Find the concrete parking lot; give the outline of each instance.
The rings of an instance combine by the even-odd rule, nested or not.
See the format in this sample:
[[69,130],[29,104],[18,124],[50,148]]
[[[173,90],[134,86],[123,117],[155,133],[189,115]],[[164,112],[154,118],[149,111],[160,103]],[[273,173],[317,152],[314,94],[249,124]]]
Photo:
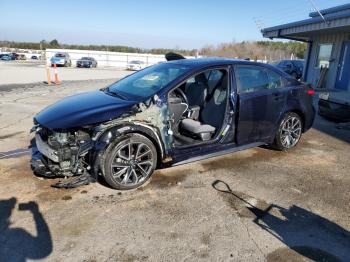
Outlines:
[[42,84],[16,84],[0,92],[0,261],[19,261],[41,259],[52,261],[284,261],[349,261],[350,257],[350,153],[350,131],[346,129],[339,130],[329,121],[317,117],[314,127],[304,135],[299,145],[288,153],[259,148],[252,149],[182,166],[157,171],[148,185],[140,190],[122,192],[113,190],[101,181],[97,183],[71,190],[60,190],[50,187],[57,179],[44,180],[34,176],[29,166],[29,147],[31,136],[28,132],[32,125],[32,117],[44,107],[68,95],[100,88],[114,81],[112,73],[103,70],[106,79],[67,81],[59,87],[48,87]]
[[[45,63],[41,61],[34,61],[30,60],[28,61],[0,61],[0,85],[23,84],[33,83],[37,83],[47,81],[47,76]],[[72,67],[57,67],[59,79],[62,81],[79,80],[102,79],[111,79],[120,78],[131,72],[129,72],[119,68],[106,67],[88,68],[77,68],[73,65]],[[54,79],[54,72],[53,68],[50,68],[51,74],[51,81],[55,80]]]

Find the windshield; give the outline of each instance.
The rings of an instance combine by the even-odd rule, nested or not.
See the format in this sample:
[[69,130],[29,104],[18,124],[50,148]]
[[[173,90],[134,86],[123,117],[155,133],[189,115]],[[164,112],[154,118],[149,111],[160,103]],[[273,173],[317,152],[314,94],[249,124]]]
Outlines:
[[162,64],[158,64],[137,72],[111,85],[106,91],[117,94],[121,94],[123,96],[129,96],[145,98],[152,96],[172,81],[186,72],[190,68],[182,65],[163,63]]
[[65,57],[65,54],[62,54],[58,53],[54,56],[57,57]]
[[142,64],[144,62],[140,61],[131,61],[130,64]]
[[81,60],[91,60],[91,58],[89,57],[82,57]]

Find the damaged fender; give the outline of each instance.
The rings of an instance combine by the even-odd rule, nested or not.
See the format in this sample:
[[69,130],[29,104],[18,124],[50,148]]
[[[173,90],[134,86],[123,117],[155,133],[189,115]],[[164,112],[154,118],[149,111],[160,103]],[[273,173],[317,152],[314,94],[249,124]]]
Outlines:
[[145,103],[141,103],[137,105],[138,111],[128,116],[122,117],[102,124],[96,127],[92,138],[95,142],[94,154],[92,158],[93,164],[95,168],[94,172],[96,175],[101,167],[101,163],[105,150],[119,138],[130,133],[138,133],[143,135],[151,140],[157,148],[159,162],[162,168],[163,167],[170,165],[171,161],[173,139],[169,123],[169,114],[166,102],[161,101],[158,96],[154,96],[152,99]]

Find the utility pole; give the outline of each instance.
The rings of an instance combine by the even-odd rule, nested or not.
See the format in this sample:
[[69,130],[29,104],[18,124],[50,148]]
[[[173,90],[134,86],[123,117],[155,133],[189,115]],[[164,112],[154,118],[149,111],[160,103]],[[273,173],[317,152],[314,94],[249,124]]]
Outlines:
[[40,60],[44,59],[43,58],[43,54],[42,47],[42,42],[40,42],[40,57],[41,55]]
[[108,45],[106,48],[106,66],[109,66],[108,51]]

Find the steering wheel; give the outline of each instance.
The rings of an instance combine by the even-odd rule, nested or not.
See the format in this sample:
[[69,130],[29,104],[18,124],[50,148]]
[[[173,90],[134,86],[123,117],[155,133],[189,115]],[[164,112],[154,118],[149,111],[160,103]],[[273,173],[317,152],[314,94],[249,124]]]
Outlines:
[[174,92],[178,92],[178,95],[179,93],[181,97],[187,105],[188,107],[189,105],[187,97],[183,91],[179,88],[178,88],[174,90],[176,91]]

